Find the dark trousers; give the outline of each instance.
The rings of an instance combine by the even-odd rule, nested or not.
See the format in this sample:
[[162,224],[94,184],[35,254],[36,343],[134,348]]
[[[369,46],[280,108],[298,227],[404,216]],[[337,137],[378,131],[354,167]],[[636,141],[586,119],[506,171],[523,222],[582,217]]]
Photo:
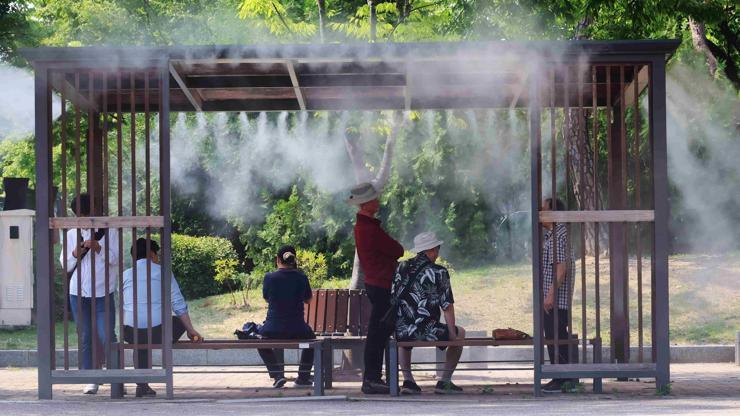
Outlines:
[[[569,311],[566,309],[557,309],[557,321],[558,341],[562,342],[570,339],[570,332],[568,326],[568,321]],[[545,337],[547,341],[554,341],[554,334],[555,329],[554,325],[555,315],[552,310],[544,313],[544,321]],[[569,364],[569,352],[570,344],[559,344],[557,353],[558,359],[557,364]],[[547,349],[551,364],[555,364],[555,344],[548,344]]]
[[[151,367],[148,358],[148,349],[144,347],[142,348],[137,348],[134,358],[134,367],[137,369],[146,369]],[[172,338],[173,342],[179,340],[186,331],[185,327],[181,320],[177,317],[173,315],[172,320]],[[162,325],[152,327],[152,344],[160,344],[162,341]],[[137,339],[138,345],[148,344],[148,337],[147,328],[141,328],[137,330]],[[134,344],[134,328],[125,324],[124,329],[124,340],[130,344]],[[142,385],[147,383],[138,383]]]
[[[268,370],[270,377],[276,380],[284,377],[284,372],[285,362],[283,349],[277,349],[260,348],[258,352]],[[314,358],[314,350],[310,348],[306,349],[302,349],[299,366],[298,377],[303,380],[307,380],[310,376]],[[311,333],[300,334],[278,333],[263,334],[263,338],[268,339],[316,339],[312,331]]]
[[366,285],[366,291],[372,307],[369,322],[364,354],[364,373],[363,380],[370,381],[381,381],[383,363],[388,341],[393,332],[393,328],[388,328],[380,323],[381,319],[390,308],[391,291],[388,289],[370,285]]

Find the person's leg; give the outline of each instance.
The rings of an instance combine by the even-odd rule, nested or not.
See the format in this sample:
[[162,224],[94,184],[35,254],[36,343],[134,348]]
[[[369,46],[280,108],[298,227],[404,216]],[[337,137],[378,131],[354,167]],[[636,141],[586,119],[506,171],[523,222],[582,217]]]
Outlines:
[[[79,336],[78,350],[81,369],[92,369],[92,342],[90,308],[90,304],[89,299],[82,297],[78,297],[74,295],[70,295],[70,306],[72,310],[73,318],[78,328]],[[80,309],[81,314],[78,316],[78,309]]]
[[366,289],[372,308],[369,322],[364,355],[364,361],[365,367],[363,379],[365,381],[377,382],[381,380],[382,372],[382,368],[386,346],[390,333],[380,322],[383,315],[387,312],[390,307],[390,291],[383,288],[367,285]]
[[179,340],[186,332],[185,326],[180,318],[176,316],[172,316],[172,341],[175,342]]
[[[570,336],[568,328],[568,309],[558,309],[558,337],[561,342],[570,340]],[[570,345],[569,343],[565,345],[560,345],[558,350],[559,364],[568,364],[570,355]]]
[[544,315],[543,323],[545,335],[545,341],[549,343],[546,345],[551,365],[555,363],[555,351],[552,342],[554,338],[554,320],[552,310],[549,312],[545,312]]
[[[463,351],[463,347],[462,346],[458,347],[448,347],[446,351],[445,364],[445,368],[442,377],[442,381],[450,381],[453,373],[459,361]],[[458,326],[456,327],[457,335],[457,339],[465,339],[465,332],[464,328]]]
[[270,377],[276,380],[284,378],[284,368],[282,364],[278,365],[278,360],[276,356],[276,349],[260,348],[258,352],[268,370]]
[[298,378],[302,380],[306,380],[310,379],[311,370],[313,366],[314,356],[314,351],[312,348],[302,349],[301,352],[299,370],[298,374]]
[[110,306],[106,322],[106,309],[105,307],[106,297],[102,297],[96,298],[95,313],[97,346],[99,354],[98,362],[95,364],[97,368],[102,368],[102,362],[108,362],[108,357],[104,356],[108,351],[107,347],[108,341],[112,343],[116,342],[115,327],[115,299],[112,293],[108,295]]
[[405,381],[416,382],[411,371],[411,361],[412,349],[404,347],[399,349],[399,364]]

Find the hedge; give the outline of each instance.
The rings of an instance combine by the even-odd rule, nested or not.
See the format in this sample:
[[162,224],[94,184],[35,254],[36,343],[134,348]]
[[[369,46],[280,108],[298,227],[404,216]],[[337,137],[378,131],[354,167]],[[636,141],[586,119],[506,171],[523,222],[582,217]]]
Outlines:
[[183,294],[186,299],[195,299],[227,292],[226,287],[213,279],[216,273],[216,264],[217,260],[238,259],[237,254],[229,240],[216,237],[198,237],[176,234],[172,234],[172,263],[173,271]]

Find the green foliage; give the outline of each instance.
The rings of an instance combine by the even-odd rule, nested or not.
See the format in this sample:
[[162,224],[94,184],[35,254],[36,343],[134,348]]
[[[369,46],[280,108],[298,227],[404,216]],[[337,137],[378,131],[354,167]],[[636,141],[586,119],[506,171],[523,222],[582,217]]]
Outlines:
[[318,253],[308,250],[297,249],[297,260],[298,266],[308,278],[312,288],[318,288],[322,287],[322,283],[328,278],[328,268],[325,255],[322,253]]
[[232,281],[237,277],[237,256],[230,242],[226,239],[214,237],[195,237],[176,234],[172,234],[172,267],[184,296],[188,299],[193,299],[222,293],[228,288],[224,283]]

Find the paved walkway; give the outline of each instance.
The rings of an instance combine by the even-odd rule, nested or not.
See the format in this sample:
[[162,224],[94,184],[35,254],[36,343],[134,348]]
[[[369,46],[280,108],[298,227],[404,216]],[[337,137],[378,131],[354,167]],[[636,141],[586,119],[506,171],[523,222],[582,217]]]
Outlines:
[[[307,415],[331,413],[341,415],[387,415],[498,414],[601,415],[614,414],[705,414],[740,415],[740,367],[730,364],[677,364],[672,366],[672,394],[666,397],[656,396],[652,380],[622,382],[604,380],[604,394],[592,394],[590,379],[584,385],[584,392],[553,395],[538,399],[532,396],[531,371],[460,373],[454,378],[465,390],[465,395],[452,397],[432,395],[434,380],[430,374],[419,378],[424,394],[420,396],[391,399],[386,397],[366,396],[359,393],[356,377],[348,375],[336,377],[335,388],[327,391],[327,398],[312,398],[307,390],[285,389],[277,391],[270,388],[266,374],[175,374],[175,400],[126,398],[118,401],[110,400],[108,386],[102,386],[97,396],[81,395],[81,385],[54,386],[54,401],[36,401],[36,373],[34,369],[0,369],[0,414],[13,414],[128,415],[142,412],[147,415],[188,414],[236,414]],[[164,395],[164,386],[153,385],[160,394]],[[132,394],[135,387],[129,385]]]

